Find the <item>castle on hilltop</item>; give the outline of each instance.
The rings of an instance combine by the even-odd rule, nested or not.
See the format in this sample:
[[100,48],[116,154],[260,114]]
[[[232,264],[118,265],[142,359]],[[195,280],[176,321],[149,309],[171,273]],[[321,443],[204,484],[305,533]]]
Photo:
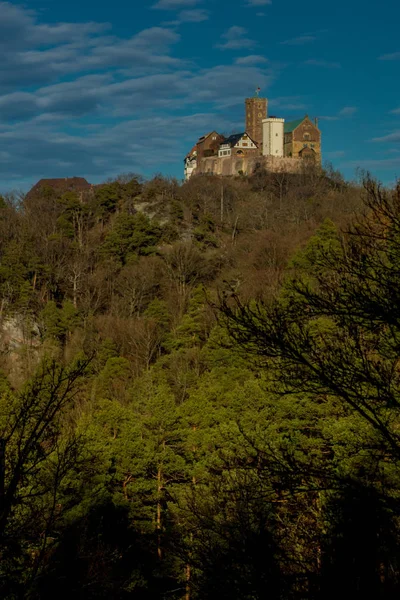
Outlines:
[[285,119],[274,116],[268,117],[268,99],[257,96],[245,99],[246,121],[245,131],[225,137],[216,131],[212,131],[199,138],[196,144],[184,159],[184,177],[187,181],[193,174],[212,174],[225,176],[241,174],[250,174],[258,167],[262,166],[271,171],[279,171],[296,172],[300,170],[304,160],[317,164],[321,164],[321,133],[318,127],[317,118],[313,121],[307,116],[287,123]]

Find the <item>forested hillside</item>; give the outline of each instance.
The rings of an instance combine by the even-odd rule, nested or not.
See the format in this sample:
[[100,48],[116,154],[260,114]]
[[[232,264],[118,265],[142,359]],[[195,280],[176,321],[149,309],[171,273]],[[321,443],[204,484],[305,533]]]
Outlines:
[[7,599],[67,598],[224,600],[364,598],[397,598],[400,590],[400,462],[400,345],[400,190],[385,190],[367,177],[362,185],[346,183],[337,172],[310,168],[297,175],[259,171],[250,177],[225,178],[198,176],[183,184],[159,176],[147,181],[129,175],[77,192],[44,185],[21,199],[12,194],[0,199],[0,543],[0,597]]

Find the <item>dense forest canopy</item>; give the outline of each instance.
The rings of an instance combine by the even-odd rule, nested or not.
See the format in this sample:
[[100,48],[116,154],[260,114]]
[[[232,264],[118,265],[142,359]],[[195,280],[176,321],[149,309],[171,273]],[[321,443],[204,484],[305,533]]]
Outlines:
[[362,184],[345,182],[337,171],[308,167],[300,174],[258,172],[233,178],[197,176],[185,184],[159,176],[145,182],[132,174],[80,190],[47,185],[37,187],[25,197],[8,194],[0,200],[0,596],[5,599],[76,598],[223,600],[366,598],[397,598],[400,590],[400,378],[400,189],[385,189],[366,175]]

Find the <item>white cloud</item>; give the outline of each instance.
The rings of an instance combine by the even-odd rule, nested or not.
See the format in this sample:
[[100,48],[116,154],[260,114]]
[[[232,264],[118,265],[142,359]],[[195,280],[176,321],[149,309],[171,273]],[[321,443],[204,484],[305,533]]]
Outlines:
[[337,116],[322,115],[318,117],[320,120],[329,121],[335,121],[339,120],[339,117]]
[[358,113],[358,108],[353,106],[347,106],[343,108],[338,112],[339,117],[349,117],[353,116],[357,111]]
[[[33,182],[41,177],[69,176],[78,173],[96,181],[124,170],[149,171],[180,163],[186,146],[191,146],[198,136],[213,128],[230,131],[239,125],[225,116],[233,113],[242,115],[243,97],[259,86],[266,90],[275,77],[266,58],[256,55],[244,56],[234,64],[221,64],[209,69],[201,69],[193,63],[174,56],[175,45],[182,39],[176,30],[163,26],[146,29],[128,38],[120,38],[107,31],[108,24],[87,23],[47,25],[37,13],[0,1],[1,19],[0,23],[2,59],[0,65],[0,181]],[[223,42],[235,46],[254,44],[247,37],[247,30],[233,26],[223,37]],[[181,2],[177,18],[188,21],[198,22],[209,15],[202,8],[189,8]]]
[[305,65],[321,67],[326,68],[332,68],[336,69],[341,68],[341,64],[337,62],[328,61],[323,59],[309,59],[304,62]]
[[[2,60],[0,64],[0,93],[18,87],[39,86],[54,81],[66,75],[80,72],[84,70],[98,70],[106,68],[128,68],[133,66],[137,69],[137,73],[159,68],[179,68],[184,62],[171,56],[171,47],[180,40],[179,34],[171,29],[159,27],[154,27],[142,31],[128,39],[123,39],[112,36],[94,36],[84,37],[71,43],[42,48],[33,44],[29,47],[18,52],[3,53]],[[24,44],[25,32],[19,31],[20,39],[14,43]],[[46,40],[41,40],[44,45]]]
[[221,37],[223,41],[215,46],[219,48],[225,50],[237,50],[239,49],[250,48],[256,45],[254,41],[246,37],[247,31],[245,28],[238,26],[231,26]]
[[379,59],[380,60],[390,61],[395,60],[400,60],[400,52],[395,52],[393,53],[385,54],[380,56]]
[[247,0],[247,1],[246,5],[252,7],[257,7],[264,6],[272,4],[272,0]]
[[180,12],[178,16],[178,22],[201,22],[205,21],[209,19],[209,11],[202,9],[193,9],[191,10],[185,10]]
[[261,55],[247,55],[249,56],[240,57],[235,60],[236,64],[241,65],[252,65],[263,64],[269,62],[267,58]]
[[297,112],[304,111],[308,108],[301,96],[287,96],[285,97],[273,97],[269,102],[270,109],[275,111],[275,107],[279,109],[279,111],[284,111]]
[[0,46],[7,52],[14,50],[20,50],[31,47],[32,45],[42,47],[54,44],[69,43],[75,42],[103,32],[110,28],[110,24],[106,23],[89,22],[83,23],[70,23],[42,24],[38,22],[38,17],[35,11],[25,9],[10,3],[0,1]]
[[384,143],[391,142],[400,142],[400,130],[396,130],[392,132],[391,133],[381,137],[373,138],[372,141],[375,142],[386,142]]
[[327,121],[336,121],[345,118],[349,118],[353,116],[358,112],[358,108],[353,106],[346,106],[341,109],[336,115],[330,115],[320,116],[319,119]]
[[298,45],[302,45],[314,42],[317,39],[315,35],[302,35],[304,36],[300,36],[286,40],[281,42],[281,45],[292,45],[296,46]]
[[160,0],[155,4],[151,7],[155,9],[166,10],[175,10],[183,8],[195,6],[201,2],[201,0]]

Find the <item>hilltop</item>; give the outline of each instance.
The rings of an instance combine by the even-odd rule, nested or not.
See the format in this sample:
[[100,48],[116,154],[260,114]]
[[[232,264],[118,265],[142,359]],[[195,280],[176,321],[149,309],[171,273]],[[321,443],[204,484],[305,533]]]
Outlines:
[[[21,312],[38,315],[49,301],[59,306],[70,301],[82,319],[115,314],[115,303],[125,302],[120,284],[129,272],[145,270],[147,261],[162,272],[162,278],[143,304],[127,312],[119,307],[117,313],[125,317],[141,315],[153,298],[162,296],[178,321],[187,305],[193,286],[203,282],[216,288],[224,281],[237,280],[237,290],[244,296],[265,297],[274,288],[288,259],[327,217],[340,226],[347,223],[360,204],[360,190],[344,182],[338,173],[308,166],[299,174],[269,173],[261,169],[250,177],[220,177],[197,176],[182,185],[175,180],[159,176],[145,182],[135,177],[126,177],[99,185],[92,185],[82,178],[42,180],[27,194],[18,210],[9,203],[3,206],[1,249],[3,253],[2,282],[2,315]],[[183,299],[173,283],[178,276],[170,263],[178,249],[197,257],[203,264],[200,274],[189,275]]]

